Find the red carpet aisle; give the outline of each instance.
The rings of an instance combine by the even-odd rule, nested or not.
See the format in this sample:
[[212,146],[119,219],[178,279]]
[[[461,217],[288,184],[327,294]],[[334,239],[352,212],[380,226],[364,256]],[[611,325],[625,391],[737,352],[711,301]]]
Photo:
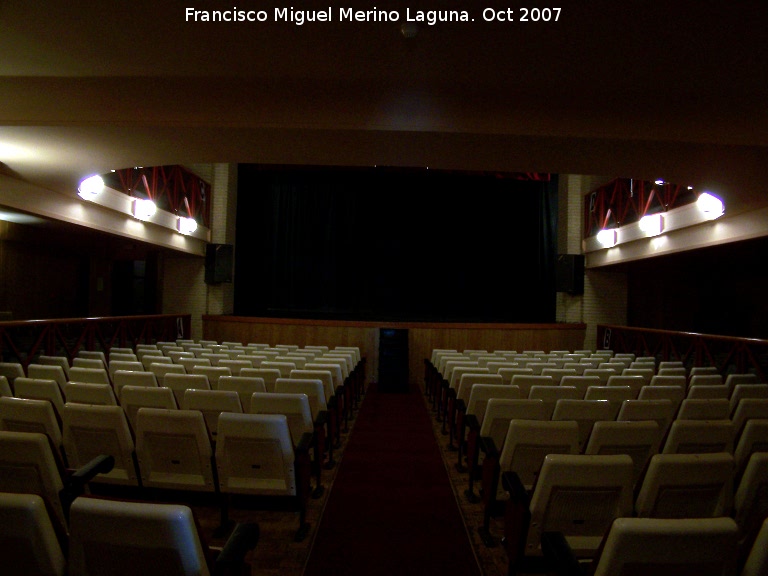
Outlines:
[[470,544],[432,429],[431,420],[419,391],[413,390],[408,394],[381,393],[371,384],[359,411],[322,518],[304,576],[361,576],[378,576],[481,575]]

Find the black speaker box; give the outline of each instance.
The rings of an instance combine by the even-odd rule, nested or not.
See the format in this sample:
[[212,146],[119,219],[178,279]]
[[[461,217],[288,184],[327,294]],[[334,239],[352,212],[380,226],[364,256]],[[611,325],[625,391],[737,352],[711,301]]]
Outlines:
[[584,256],[576,254],[559,254],[557,257],[555,270],[556,292],[565,292],[572,295],[581,295],[584,291]]
[[230,283],[233,281],[233,257],[234,249],[232,244],[208,244],[206,248],[205,273],[205,281],[207,284]]

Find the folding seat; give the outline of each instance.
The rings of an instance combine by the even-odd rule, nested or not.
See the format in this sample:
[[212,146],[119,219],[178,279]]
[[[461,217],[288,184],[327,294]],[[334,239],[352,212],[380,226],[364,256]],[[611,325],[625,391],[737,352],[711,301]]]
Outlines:
[[550,376],[519,374],[515,374],[511,379],[510,384],[519,387],[522,395],[525,398],[529,396],[532,388],[535,386],[543,386],[554,387],[554,379]]
[[725,384],[731,393],[737,384],[761,384],[757,375],[752,373],[747,373],[737,374],[733,373],[727,375],[725,379]]
[[246,360],[251,363],[251,368],[259,368],[262,363],[263,362],[269,359],[265,356],[249,352],[246,353],[238,355],[236,359]]
[[203,545],[198,529],[198,523],[189,507],[181,504],[166,504],[86,498],[79,498],[72,504],[69,562],[69,576],[121,575],[134,574],[170,574],[188,576],[207,576],[211,574],[225,574],[230,575],[250,573],[250,568],[244,564],[245,554],[256,546],[259,538],[258,523],[238,524],[218,555]]
[[180,490],[215,494],[217,489],[214,475],[212,450],[203,414],[196,410],[173,410],[153,408],[139,408],[136,419],[135,442],[138,465],[141,476],[141,482],[144,487],[173,490]]
[[215,391],[218,387],[218,381],[221,376],[231,376],[232,374],[231,370],[227,367],[215,366],[194,366],[187,372],[190,374],[203,375],[207,376],[211,389]]
[[639,394],[640,390],[644,385],[650,384],[641,376],[615,375],[608,378],[607,386],[629,386],[633,391],[636,399]]
[[671,368],[685,368],[683,361],[661,361],[658,365],[658,369]]
[[489,353],[489,354],[477,356],[476,360],[478,363],[478,367],[485,368],[489,362],[495,361],[499,361],[503,359],[494,353]]
[[168,374],[187,374],[185,367],[183,365],[175,364],[152,362],[149,367],[149,371],[155,374],[159,386],[165,386],[165,377]]
[[90,383],[101,384],[109,384],[111,387],[111,382],[106,368],[98,368],[82,367],[74,365],[70,370],[69,375],[69,381],[72,382]]
[[682,401],[676,417],[680,420],[729,420],[730,414],[728,400],[720,398],[718,399],[693,399],[687,398]]
[[191,369],[196,366],[212,366],[211,360],[208,358],[193,358],[186,357],[184,358],[179,358],[174,360],[174,363],[183,366],[187,372],[187,373],[191,373]]
[[175,396],[170,388],[162,387],[156,387],[138,386],[126,385],[121,390],[121,399],[120,404],[124,411],[128,420],[131,430],[135,430],[136,424],[136,416],[139,408],[145,407],[152,408],[177,409],[178,407]]
[[644,380],[644,384],[649,385],[652,379],[655,374],[655,370],[648,368],[627,368],[623,370],[621,375],[626,376],[641,376]]
[[55,455],[63,464],[67,464],[62,444],[61,424],[50,401],[44,400],[9,397],[0,397],[0,430],[22,432],[33,432],[45,434],[49,439]]
[[70,367],[71,367],[70,363],[67,357],[63,356],[45,355],[40,355],[37,359],[38,364],[60,366],[64,372],[67,377],[68,377]]
[[13,397],[13,392],[7,379],[5,376],[0,376],[0,397]]
[[269,348],[269,344],[263,343],[252,343],[248,342],[250,343],[246,343],[246,348],[250,349],[259,350]]
[[581,453],[586,446],[594,424],[598,421],[614,421],[614,406],[607,400],[563,399],[557,400],[551,419],[555,421],[575,421],[578,426],[579,432],[578,445]]
[[78,356],[73,359],[72,367],[84,368],[93,369],[107,369],[106,361],[102,360],[98,358],[90,358],[82,357]]
[[[737,576],[737,558],[736,525],[731,518],[690,519],[618,518],[613,522],[601,548],[599,556],[594,559],[589,572],[595,576],[610,576],[636,574],[661,574],[668,575],[687,574],[701,576]],[[584,573],[574,555],[567,550],[567,544],[559,532],[550,532],[543,535],[542,545],[551,562],[573,568],[558,570],[558,574],[578,575]]]
[[63,437],[64,447],[70,466],[81,467],[99,455],[106,455],[114,457],[114,466],[108,473],[100,474],[93,479],[91,483],[99,483],[138,486],[139,482],[136,467],[134,442],[124,410],[117,406],[108,406],[77,404],[68,403],[64,408]]
[[249,360],[245,359],[226,359],[219,362],[219,367],[225,367],[230,369],[232,375],[239,376],[242,369],[247,368],[252,368],[254,367],[253,363]]
[[297,369],[291,371],[290,378],[295,379],[322,380],[327,403],[329,422],[331,430],[330,437],[334,440],[336,445],[340,447],[341,436],[340,432],[345,413],[346,404],[346,400],[343,387],[334,390],[333,381],[333,375],[330,370],[312,369]]
[[656,375],[663,376],[682,376],[687,378],[687,370],[681,367],[679,368],[672,367],[674,368],[659,368]]
[[555,368],[546,368],[542,370],[541,376],[551,376],[555,384],[559,385],[563,377],[568,376],[577,376],[578,374],[575,369]]
[[739,402],[731,418],[735,426],[737,438],[739,438],[748,420],[753,419],[768,419],[768,399],[764,398],[742,398]]
[[663,448],[661,452],[665,454],[688,454],[725,452],[733,455],[734,447],[734,438],[735,434],[733,425],[730,420],[687,420],[677,419],[672,422]]
[[516,420],[549,420],[543,400],[500,398],[491,398],[487,401],[484,417],[477,428],[473,423],[468,427],[467,446],[467,460],[469,476],[469,485],[465,495],[470,502],[476,502],[480,499],[474,492],[474,482],[476,473],[480,470],[480,451],[486,455],[482,463],[484,485],[494,485],[494,478],[498,478],[498,461],[506,439],[511,421]]
[[504,384],[511,384],[512,378],[517,375],[533,376],[533,370],[526,368],[518,367],[516,368],[500,368],[497,372],[502,378]]
[[15,378],[27,377],[21,364],[12,362],[0,362],[0,376],[5,376],[13,389]]
[[547,362],[532,362],[526,364],[526,367],[532,370],[534,375],[541,375],[543,370],[548,369],[556,369],[559,367],[555,364],[551,364]]
[[637,399],[642,400],[650,400],[669,399],[673,404],[673,414],[677,414],[680,405],[685,398],[685,388],[677,385],[648,385],[642,387]]
[[67,376],[62,367],[57,365],[34,364],[30,364],[27,369],[28,377],[34,379],[55,380],[59,386],[60,390],[63,392],[64,385],[67,381]]
[[588,369],[597,369],[598,367],[604,361],[600,358],[593,358],[589,357],[587,358],[583,358],[578,362],[583,365]]
[[291,357],[300,356],[305,358],[307,362],[310,362],[322,354],[318,351],[314,350],[299,349],[291,353]]
[[747,557],[742,570],[740,576],[761,576],[768,573],[768,518],[765,519],[761,528]]
[[155,344],[149,344],[145,343],[141,344],[136,344],[134,348],[138,356],[140,352],[145,351],[150,351],[159,350],[158,346]]
[[635,360],[635,362],[646,363],[656,363],[656,357],[654,356],[637,356]]
[[137,361],[129,361],[115,360],[110,362],[109,369],[109,374],[110,378],[114,381],[114,376],[115,372],[119,370],[124,371],[128,371],[143,372],[144,370],[142,363]]
[[[503,477],[505,487],[510,495],[507,505],[505,533],[505,544],[510,562],[509,574],[541,571],[544,562],[541,544],[544,533],[560,532],[576,558],[594,558],[600,549],[604,535],[608,532],[614,519],[632,516],[632,493],[633,461],[627,454],[609,455],[550,454],[545,457],[538,480],[530,500],[516,475],[510,472]],[[528,568],[538,564],[539,570]]]
[[66,558],[60,541],[43,500],[39,495],[32,494],[0,493],[0,554],[4,576],[66,576]]
[[150,368],[153,363],[164,364],[173,364],[172,359],[168,357],[160,355],[159,351],[152,354],[141,355],[141,360],[144,370],[150,370]]
[[252,394],[257,392],[262,393],[266,392],[266,386],[263,378],[239,376],[224,376],[219,379],[219,390],[226,391],[234,391],[238,393],[243,413],[249,413]]
[[628,360],[631,362],[636,360],[636,354],[634,353],[628,352],[630,353],[615,353],[612,357],[613,359],[617,359]]
[[198,410],[203,414],[211,443],[214,444],[217,438],[218,423],[219,417],[222,412],[227,412],[242,413],[242,408],[238,393],[234,391],[212,390],[189,389],[185,391],[180,408],[183,410]]
[[220,418],[215,458],[221,492],[230,497],[237,495],[269,497],[274,500],[287,500],[286,504],[299,511],[299,527],[294,538],[301,542],[308,534],[309,526],[306,520],[306,510],[310,489],[311,464],[309,454],[311,435],[305,434],[297,443],[295,447],[285,415],[265,414],[244,414],[224,413]]
[[739,384],[734,386],[730,399],[729,410],[729,416],[734,413],[739,402],[743,398],[768,398],[768,384]]
[[113,376],[113,386],[116,398],[120,401],[122,388],[126,386],[158,387],[157,377],[154,373],[146,371],[117,370]]
[[113,354],[134,354],[134,349],[130,347],[126,346],[118,347],[119,346],[114,346],[109,348],[109,355],[110,359]]
[[230,358],[228,354],[224,353],[207,352],[202,354],[199,358],[202,360],[206,359],[210,361],[210,366],[219,366],[220,360],[229,360]]
[[720,375],[719,370],[715,367],[709,366],[703,367],[701,366],[691,367],[690,373],[690,377],[698,375]]
[[483,373],[463,373],[456,389],[456,394],[455,398],[449,398],[449,411],[447,421],[449,429],[449,447],[453,447],[453,441],[457,436],[457,429],[463,427],[467,403],[473,386],[477,384],[499,385],[503,385],[502,377],[497,374]]
[[651,370],[655,375],[656,371],[656,366],[655,361],[638,361],[636,360],[630,364],[629,369],[640,369]]
[[236,341],[223,341],[222,340],[221,345],[230,348],[238,347],[243,345],[242,342]]
[[491,374],[498,374],[500,369],[507,368],[516,368],[520,365],[516,362],[508,361],[504,359],[495,359],[497,360],[489,361],[485,366]]
[[[346,384],[344,380],[342,370],[338,363],[326,363],[320,359],[313,362],[305,363],[305,370],[319,370],[330,371],[332,375],[334,393],[334,397],[343,399],[339,408],[337,399],[337,410],[341,410],[344,420],[345,432],[348,428],[348,422],[351,412],[351,407],[353,400],[352,390]],[[268,383],[267,391],[270,391]]]
[[68,382],[65,386],[65,395],[68,403],[73,403],[97,405],[108,406],[117,406],[117,401],[112,386],[108,384],[99,384],[76,382]]
[[665,518],[710,518],[729,515],[732,509],[734,464],[733,455],[726,453],[703,454],[655,454],[651,459],[635,501],[635,510],[638,517]]
[[614,375],[621,375],[624,369],[628,368],[628,363],[621,362],[617,362],[612,359],[608,362],[601,362],[597,367],[597,369],[604,370],[611,370]]
[[170,388],[175,396],[177,405],[181,406],[186,389],[212,390],[207,376],[200,374],[180,374],[170,373],[164,380],[164,387]]
[[636,398],[636,392],[629,386],[589,386],[583,399],[592,401],[597,400],[607,401],[610,405],[612,414],[610,420],[615,420],[618,413],[624,400]]
[[555,409],[557,401],[561,399],[583,399],[579,392],[575,387],[565,386],[547,386],[533,385],[528,395],[528,399],[539,399],[543,401],[545,408],[546,419],[551,419]]
[[738,482],[752,454],[756,452],[768,452],[768,418],[764,419],[751,419],[747,420],[737,441],[734,451],[734,457],[736,469],[735,478],[736,482]]
[[759,531],[768,518],[768,452],[754,452],[749,459],[743,474],[738,483],[734,497],[734,518],[739,528],[739,541],[741,554],[743,558],[753,547]]
[[41,380],[24,377],[18,377],[15,383],[15,396],[19,398],[46,400],[50,402],[53,408],[58,421],[61,422],[61,415],[65,402],[65,397],[56,382],[52,380]]
[[625,422],[611,421],[597,421],[594,425],[584,453],[598,455],[623,454],[629,455],[633,462],[633,485],[636,485],[651,456],[658,453],[658,424],[651,420],[646,421]]
[[623,403],[616,420],[621,421],[655,420],[659,426],[659,443],[666,434],[675,414],[675,406],[671,400],[665,399],[659,399],[657,400],[625,400]]
[[252,369],[245,369],[241,371],[241,377],[246,377],[253,378],[251,377],[261,378],[264,380],[265,386],[267,392],[274,392],[274,388],[276,380],[281,377],[279,370],[275,369],[254,368]]
[[313,492],[313,498],[319,498],[323,492],[321,475],[324,461],[324,449],[323,444],[325,436],[322,427],[317,431],[313,420],[309,400],[306,394],[280,393],[265,393],[261,392],[252,394],[250,414],[281,414],[286,416],[294,447],[295,448],[306,434],[311,435],[314,458],[313,466],[316,478],[316,486]]
[[328,352],[330,349],[328,346],[324,345],[305,345],[303,349],[308,350],[314,350],[318,351],[322,353]]
[[106,368],[108,363],[105,355],[103,351],[89,350],[80,350],[77,354],[75,358],[73,358],[73,366],[75,365],[74,361],[78,358],[88,360],[97,360],[101,361],[102,365],[101,367]]

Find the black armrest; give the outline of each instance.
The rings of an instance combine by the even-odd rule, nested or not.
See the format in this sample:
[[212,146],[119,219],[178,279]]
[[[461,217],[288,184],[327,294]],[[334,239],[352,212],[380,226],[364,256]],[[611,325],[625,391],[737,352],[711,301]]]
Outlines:
[[509,498],[505,505],[504,518],[504,546],[511,566],[519,566],[525,559],[525,553],[531,517],[529,506],[530,502],[528,494],[517,473],[506,471],[501,474],[502,488],[509,494]]
[[214,574],[217,576],[240,576],[243,572],[243,568],[246,554],[255,548],[258,542],[260,535],[259,524],[255,523],[238,523],[231,534],[222,550],[216,558],[214,568]]
[[495,458],[499,458],[499,452],[492,437],[484,436],[479,437],[479,444],[480,448],[488,457]]
[[465,414],[465,425],[469,431],[480,431],[480,425],[475,414]]
[[296,452],[308,452],[313,444],[314,440],[314,433],[305,432],[302,436],[299,442],[296,446],[295,449]]
[[543,532],[541,539],[541,544],[543,553],[545,557],[552,565],[558,576],[584,576],[586,573],[582,568],[572,551],[563,533],[559,532]]
[[68,519],[69,509],[73,501],[84,492],[85,485],[100,473],[108,473],[114,468],[114,457],[109,455],[99,455],[81,467],[76,470],[64,480],[64,485],[59,495],[65,515]]
[[457,413],[462,412],[460,413],[465,413],[466,411],[466,404],[464,400],[462,399],[456,399],[455,402],[455,409]]
[[328,422],[329,415],[327,410],[323,410],[319,412],[317,417],[314,422],[315,426],[325,426]]

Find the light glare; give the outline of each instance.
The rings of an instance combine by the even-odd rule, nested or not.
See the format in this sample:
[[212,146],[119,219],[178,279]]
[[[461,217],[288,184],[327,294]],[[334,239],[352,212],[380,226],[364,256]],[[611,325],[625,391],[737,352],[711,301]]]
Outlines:
[[615,229],[603,229],[598,232],[597,237],[598,241],[603,247],[608,248],[615,246],[617,234]]
[[197,222],[193,218],[185,217],[179,217],[178,220],[177,227],[178,231],[182,234],[189,235],[195,232],[197,228]]
[[153,216],[156,211],[156,205],[152,200],[137,198],[134,201],[133,213],[135,218],[142,220],[147,220]]
[[707,192],[702,192],[697,199],[697,205],[702,212],[706,215],[708,219],[716,219],[724,214],[724,204],[721,199]]
[[104,188],[104,181],[100,175],[94,175],[82,180],[78,188],[78,193],[83,199],[92,200],[102,192]]

